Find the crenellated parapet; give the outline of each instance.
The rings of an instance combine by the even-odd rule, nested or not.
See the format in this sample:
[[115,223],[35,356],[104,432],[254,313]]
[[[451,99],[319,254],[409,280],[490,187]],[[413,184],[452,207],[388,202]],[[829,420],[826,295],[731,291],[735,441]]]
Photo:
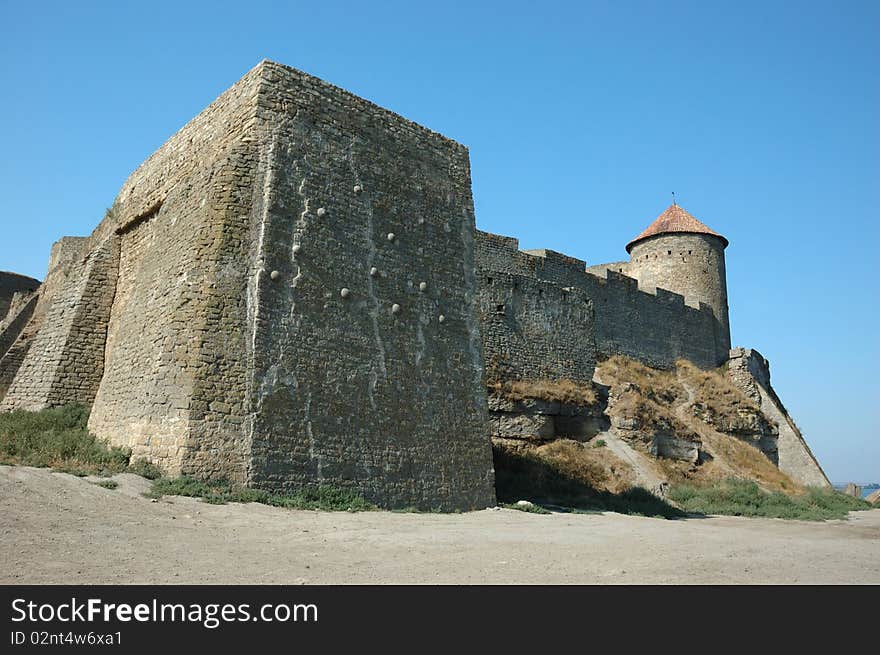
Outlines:
[[[519,275],[563,288],[576,289],[592,303],[595,312],[591,328],[599,357],[623,354],[654,366],[671,367],[678,358],[687,359],[704,368],[719,366],[726,358],[727,346],[718,339],[720,328],[712,307],[705,303],[688,304],[684,295],[662,288],[643,288],[638,280],[629,274],[629,265],[621,262],[587,267],[582,260],[549,250],[519,251],[517,239],[477,231],[478,281],[482,287],[492,282],[494,273],[502,272]],[[561,344],[565,339],[565,330],[561,328],[557,337]],[[490,335],[483,338],[490,349]],[[550,300],[544,298],[545,307]]]

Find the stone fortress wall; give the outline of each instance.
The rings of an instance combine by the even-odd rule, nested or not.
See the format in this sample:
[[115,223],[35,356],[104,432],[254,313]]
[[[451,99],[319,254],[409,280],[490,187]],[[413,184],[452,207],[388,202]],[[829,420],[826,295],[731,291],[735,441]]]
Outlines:
[[682,283],[681,295],[659,288],[656,275],[638,278],[636,247],[631,262],[587,269],[584,262],[552,251],[519,251],[517,240],[476,231],[467,148],[339,88],[288,67],[264,60],[167,141],[128,178],[107,215],[89,237],[66,237],[54,244],[44,284],[10,296],[0,328],[0,410],[33,409],[75,402],[91,405],[89,429],[98,436],[160,465],[166,473],[218,478],[278,492],[323,484],[350,488],[383,505],[449,509],[481,508],[494,503],[494,474],[488,424],[486,378],[591,380],[597,359],[620,353],[663,368],[684,357],[707,369],[727,360],[726,288],[723,293],[723,256],[692,289],[680,264],[663,274]]
[[[683,295],[655,287],[647,290],[640,287],[637,279],[620,271],[631,271],[630,263],[607,264],[587,269],[584,261],[548,250],[519,251],[517,239],[477,231],[477,268],[481,297],[486,297],[499,274],[512,275],[557,288],[555,293],[547,292],[532,299],[532,323],[547,325],[552,334],[544,337],[562,350],[570,348],[574,336],[566,333],[569,327],[550,326],[546,319],[559,311],[558,299],[576,297],[592,305],[592,320],[580,323],[583,343],[595,343],[595,355],[602,358],[620,353],[655,367],[670,368],[680,357],[704,368],[714,368],[726,360],[729,348],[729,335],[724,324],[716,318],[714,309],[705,303],[687,304]],[[589,366],[572,379],[591,379],[596,357]],[[489,352],[497,347],[490,333],[483,339]],[[524,360],[521,352],[510,353]],[[553,355],[565,358],[562,352]],[[560,373],[557,377],[568,377]]]
[[34,292],[39,288],[40,284],[38,280],[25,276],[14,273],[0,271],[0,321],[4,320],[8,314],[14,298],[18,294],[25,294]]
[[27,326],[3,331],[25,346],[1,371],[10,378],[0,409],[34,409],[77,401],[92,406],[89,427],[96,435],[159,464],[167,473],[223,478],[278,492],[322,484],[351,488],[382,505],[450,509],[482,508],[495,502],[474,269],[474,217],[467,148],[334,86],[283,65],[263,61],[170,139],[127,179],[108,214],[88,238],[56,244],[48,276]]

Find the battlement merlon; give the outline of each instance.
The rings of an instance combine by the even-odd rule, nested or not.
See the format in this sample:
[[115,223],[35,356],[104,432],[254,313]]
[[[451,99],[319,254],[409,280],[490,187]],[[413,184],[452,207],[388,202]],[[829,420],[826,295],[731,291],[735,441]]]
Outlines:
[[481,270],[511,273],[557,284],[578,286],[579,278],[568,275],[574,273],[580,275],[585,274],[594,278],[601,284],[611,283],[629,291],[637,290],[647,295],[658,297],[660,301],[675,305],[682,305],[688,308],[714,315],[713,306],[701,301],[690,302],[684,294],[656,286],[644,287],[639,279],[629,272],[630,262],[615,262],[586,266],[585,261],[550,249],[518,249],[519,240],[515,238],[477,230],[477,246]]

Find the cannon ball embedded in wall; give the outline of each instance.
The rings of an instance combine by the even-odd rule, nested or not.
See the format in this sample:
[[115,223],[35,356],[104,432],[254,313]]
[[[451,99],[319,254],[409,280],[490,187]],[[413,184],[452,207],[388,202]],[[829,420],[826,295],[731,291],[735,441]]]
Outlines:
[[322,217],[327,213],[325,208],[321,207],[322,208],[318,208],[316,213],[318,217]]
[[426,291],[428,286],[426,282],[420,282],[419,286],[419,290],[422,292],[424,292]]
[[358,184],[353,187],[354,194],[360,194],[363,190],[363,189],[362,185]]
[[270,278],[273,280],[277,280],[280,276],[281,275],[279,271],[277,270],[273,270],[270,274]]
[[350,290],[347,288],[342,288],[340,292],[340,296],[343,298],[347,298],[350,294]]
[[371,267],[369,273],[371,277],[375,277],[379,274],[379,270],[375,267]]
[[389,242],[393,242],[396,240],[396,236],[395,233],[391,232],[387,234],[387,239]]
[[297,244],[293,246],[292,251],[294,255],[298,254],[301,250],[301,245],[299,244]]
[[440,314],[438,318],[438,322],[440,323],[444,323],[445,321],[445,316],[442,314]]
[[391,310],[392,314],[397,314],[399,313],[401,308],[399,304],[395,303],[392,306]]

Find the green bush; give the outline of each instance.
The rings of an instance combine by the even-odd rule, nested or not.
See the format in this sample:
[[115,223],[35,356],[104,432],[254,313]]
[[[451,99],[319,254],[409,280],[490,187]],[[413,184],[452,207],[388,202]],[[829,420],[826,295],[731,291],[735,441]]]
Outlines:
[[157,466],[151,463],[147,460],[143,458],[140,458],[128,466],[128,472],[138,475],[150,480],[155,480],[162,477],[162,470]]
[[367,511],[376,509],[375,505],[368,502],[355,492],[328,486],[308,487],[289,495],[275,494],[260,490],[234,486],[225,480],[202,481],[186,476],[175,478],[161,478],[154,480],[152,490],[146,495],[156,498],[166,495],[174,495],[198,497],[211,504],[224,504],[228,502],[255,502],[274,506],[298,509],[332,511]]
[[45,467],[80,475],[96,474],[109,475],[126,470],[130,453],[125,449],[107,446],[87,431],[88,409],[77,404],[63,407],[31,412],[21,410],[0,414],[0,463]]
[[830,489],[809,488],[805,494],[788,496],[779,492],[766,492],[753,481],[732,478],[711,486],[678,485],[669,491],[669,498],[685,511],[694,513],[807,520],[845,519],[849,511],[871,509],[870,505],[864,501]]

